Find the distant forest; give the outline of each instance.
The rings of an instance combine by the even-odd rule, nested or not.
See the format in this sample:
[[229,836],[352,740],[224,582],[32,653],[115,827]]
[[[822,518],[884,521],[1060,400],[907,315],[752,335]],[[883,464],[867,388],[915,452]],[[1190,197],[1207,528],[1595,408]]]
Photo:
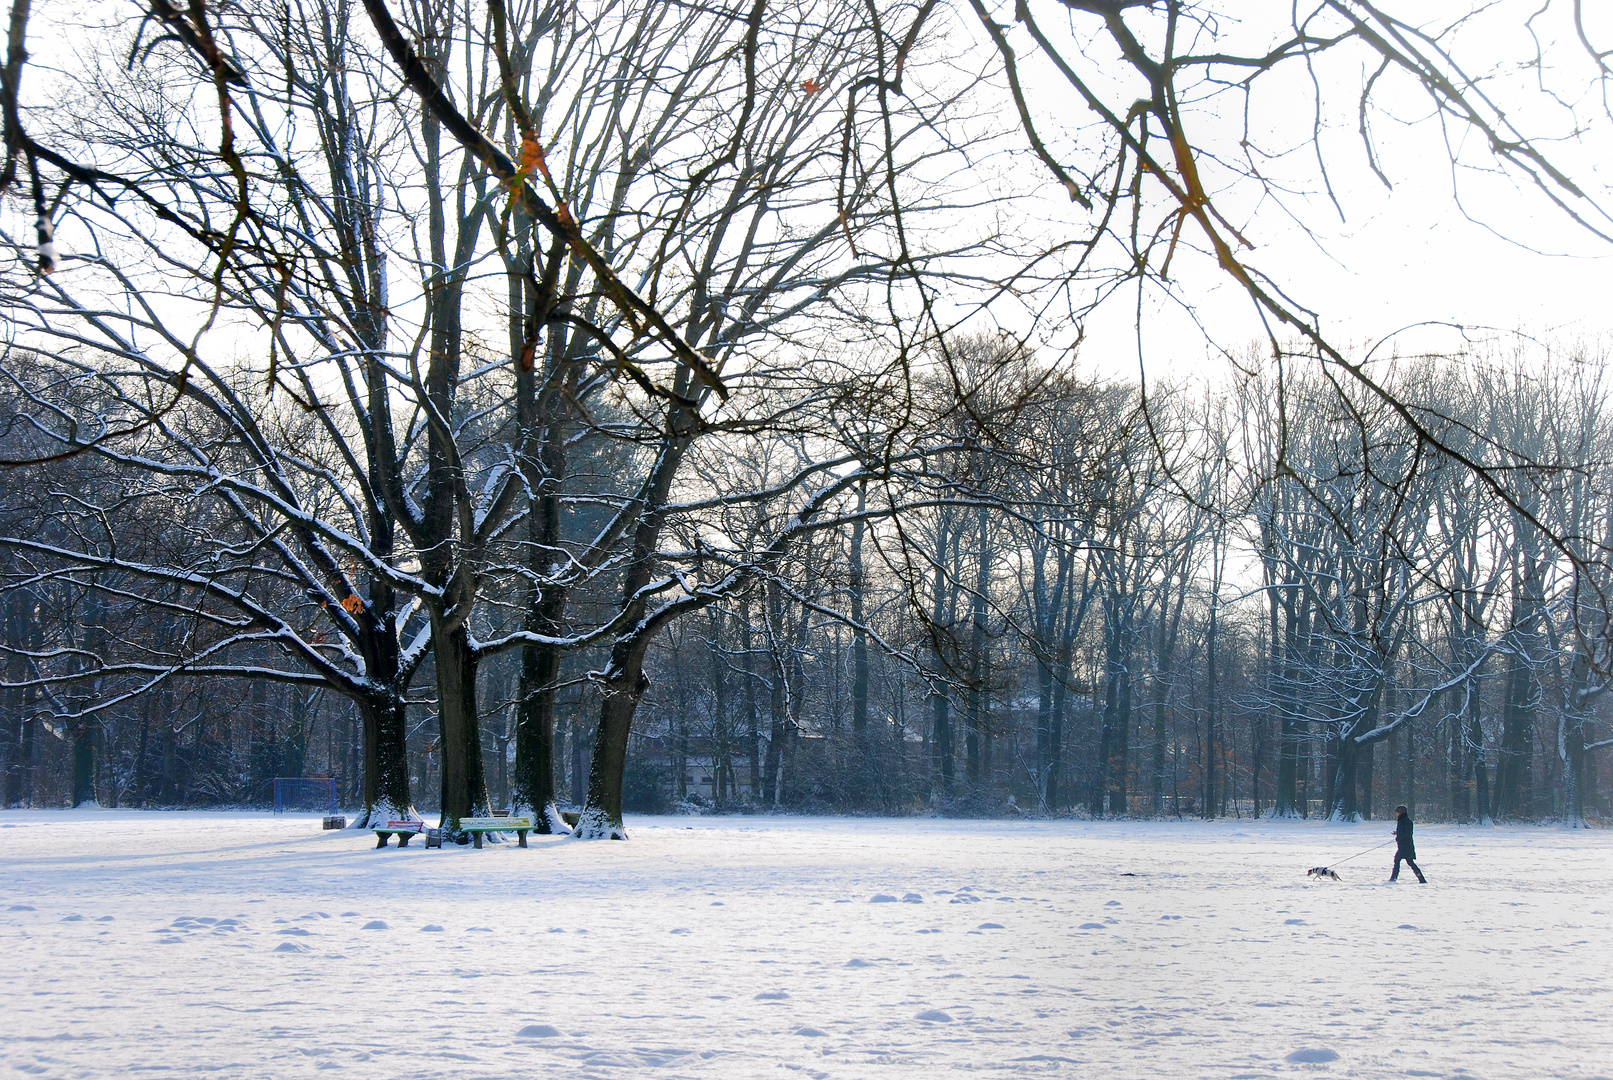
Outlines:
[[[896,519],[863,522],[874,478],[843,493],[836,523],[793,549],[761,583],[676,622],[649,647],[645,695],[627,752],[626,809],[1127,816],[1389,815],[1400,801],[1432,821],[1610,819],[1610,722],[1574,622],[1587,585],[1524,515],[1569,536],[1611,529],[1609,373],[1602,358],[1426,360],[1405,370],[1402,390],[1469,440],[1526,447],[1531,460],[1602,463],[1539,470],[1534,499],[1511,508],[1450,460],[1422,452],[1382,409],[1313,379],[1287,383],[1287,474],[1274,476],[1279,427],[1272,379],[1254,375],[1227,391],[1156,390],[1145,410],[1136,385],[1085,382],[1051,373],[1007,339],[971,338],[950,351],[958,380],[921,382],[921,406],[969,448],[926,477],[928,490],[879,495],[907,507]],[[281,661],[272,635],[230,646],[234,671],[153,676],[169,649],[204,649],[193,613],[63,554],[91,534],[129,564],[199,567],[252,542],[218,526],[205,499],[177,497],[147,471],[85,456],[32,469],[6,502],[5,531],[34,543],[6,551],[8,657],[4,744],[6,805],[266,806],[275,776],[335,776],[346,804],[363,804],[364,728],[351,702],[326,688],[253,676]],[[553,781],[559,799],[585,802],[605,645],[572,648],[558,670]],[[511,802],[521,656],[506,649],[477,665],[478,739],[491,801]],[[443,765],[430,655],[408,690],[406,756],[417,806],[435,809]],[[470,626],[476,641],[495,641],[520,621],[518,582],[489,590]],[[692,492],[675,528],[696,573],[710,501]],[[317,607],[281,576],[261,570],[262,601],[312,620]],[[66,663],[106,673],[55,687],[28,677]],[[720,456],[710,466],[765,482],[769,462]],[[568,512],[562,540],[598,530],[601,513]],[[579,610],[612,602],[604,592],[573,601]],[[427,623],[406,615],[404,638]]]

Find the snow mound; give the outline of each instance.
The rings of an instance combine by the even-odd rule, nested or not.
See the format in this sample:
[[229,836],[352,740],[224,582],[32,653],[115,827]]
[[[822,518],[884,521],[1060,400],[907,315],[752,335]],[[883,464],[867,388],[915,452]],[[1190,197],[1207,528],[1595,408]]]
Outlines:
[[69,922],[84,921],[84,915],[74,913],[64,917],[59,921],[64,922]]
[[1326,1063],[1338,1060],[1340,1055],[1336,1052],[1327,1048],[1302,1048],[1287,1055],[1285,1060],[1290,1063],[1308,1063],[1315,1064]]
[[827,1033],[819,1029],[811,1027],[803,1027],[796,1030],[795,1035],[803,1037],[826,1037]]
[[775,991],[766,991],[756,994],[754,1000],[765,1001],[783,1000],[791,997],[788,993],[781,990]]
[[1004,929],[1004,925],[993,922],[986,922],[978,925],[977,929],[983,930]]
[[924,1021],[944,1023],[953,1021],[953,1017],[949,1014],[941,1010],[932,1009],[920,1013],[914,1018]]
[[907,903],[923,903],[923,897],[919,894],[915,892],[907,892],[902,898],[902,902]]
[[553,835],[569,835],[572,831],[571,827],[566,823],[558,806],[551,802],[545,806],[543,812]]
[[516,1032],[516,1037],[533,1038],[549,1038],[563,1036],[563,1032],[554,1026],[546,1024],[531,1024],[523,1027]]
[[443,932],[443,926],[436,924],[428,924],[420,928],[421,932]]
[[1092,922],[1080,924],[1078,928],[1084,930],[1103,930],[1107,929],[1107,925],[1102,923]]
[[284,942],[277,946],[273,951],[279,953],[299,953],[307,951],[306,947],[296,943],[290,942]]
[[390,925],[383,920],[371,920],[363,925],[360,929],[369,930],[386,930],[390,929]]
[[872,966],[870,963],[859,958],[854,958],[847,961],[843,966],[847,968],[863,968]]
[[609,839],[624,840],[629,839],[622,825],[614,824],[601,808],[585,808],[580,815],[578,823],[571,833],[572,839],[585,840],[594,840]]
[[871,897],[869,903],[894,903],[899,901],[895,896],[888,894],[880,893]]
[[15,911],[33,911],[37,909],[30,905],[24,904],[13,904],[6,910]]
[[310,931],[299,927],[294,927],[275,931],[278,935],[301,936],[311,936]]

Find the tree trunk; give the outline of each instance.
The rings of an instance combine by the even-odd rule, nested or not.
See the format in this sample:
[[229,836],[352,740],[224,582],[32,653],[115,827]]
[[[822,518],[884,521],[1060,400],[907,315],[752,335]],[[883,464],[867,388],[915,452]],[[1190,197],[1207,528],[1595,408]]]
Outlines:
[[76,807],[97,805],[98,759],[99,724],[92,720],[80,719],[71,726],[72,778],[71,806]]
[[1218,606],[1212,597],[1209,619],[1207,647],[1207,683],[1206,738],[1201,813],[1204,818],[1213,818],[1216,813],[1216,797],[1218,789],[1217,767],[1219,756],[1219,733]]
[[[866,765],[869,751],[868,739],[870,674],[868,639],[865,627],[865,576],[862,551],[865,525],[860,516],[853,524],[850,545],[849,571],[850,613],[853,629],[852,725],[859,755]],[[866,486],[859,486],[856,508],[859,515],[866,510]]]
[[971,792],[978,792],[985,781],[982,746],[985,724],[985,687],[989,667],[986,651],[987,629],[987,595],[991,558],[988,512],[983,507],[977,511],[977,555],[976,578],[970,601],[971,634],[970,643],[970,669],[966,721],[966,776]]
[[600,720],[597,726],[590,767],[587,803],[574,832],[576,838],[626,840],[622,804],[627,749],[632,720],[649,683],[642,670],[643,645],[619,642],[612,652],[610,667],[611,676],[603,682]]
[[516,708],[515,749],[511,797],[512,815],[532,815],[535,832],[542,834],[567,832],[556,805],[555,774],[555,736],[557,684],[560,665],[559,649],[546,645],[530,644],[522,647],[519,692]]
[[442,612],[432,610],[433,648],[437,683],[440,739],[442,758],[440,827],[452,832],[459,843],[469,839],[457,831],[460,818],[487,815],[489,808],[476,702],[476,679],[478,662],[463,624],[445,630]]
[[356,703],[361,725],[363,758],[363,809],[350,827],[363,830],[393,820],[404,820],[416,817],[412,802],[406,747],[406,706],[401,697],[384,696],[373,699],[363,699]]
[[746,740],[748,759],[749,799],[753,802],[761,798],[763,789],[762,775],[761,745],[754,665],[754,647],[749,596],[748,592],[741,605],[741,646],[744,656],[744,695],[746,718]]

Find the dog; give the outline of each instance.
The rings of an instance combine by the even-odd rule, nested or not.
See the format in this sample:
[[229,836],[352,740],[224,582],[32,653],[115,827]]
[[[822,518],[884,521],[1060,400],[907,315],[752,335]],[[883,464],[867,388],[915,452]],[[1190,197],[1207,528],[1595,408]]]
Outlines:
[[1324,866],[1310,868],[1307,872],[1307,876],[1320,879],[1327,878],[1337,881],[1341,881],[1339,875],[1334,871],[1328,867]]

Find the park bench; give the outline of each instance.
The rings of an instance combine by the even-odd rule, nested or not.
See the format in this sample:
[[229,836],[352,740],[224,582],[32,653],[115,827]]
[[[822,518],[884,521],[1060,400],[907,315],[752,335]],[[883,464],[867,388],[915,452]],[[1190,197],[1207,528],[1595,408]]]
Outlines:
[[385,827],[377,826],[372,828],[378,838],[377,848],[383,848],[387,846],[389,838],[393,836],[398,837],[398,847],[406,847],[409,841],[414,835],[427,831],[427,827],[425,821],[403,820],[388,821]]
[[530,817],[502,817],[469,817],[461,818],[459,824],[460,831],[471,834],[474,846],[478,849],[482,847],[482,834],[489,832],[515,831],[518,836],[518,846],[525,848],[527,832],[534,828]]

